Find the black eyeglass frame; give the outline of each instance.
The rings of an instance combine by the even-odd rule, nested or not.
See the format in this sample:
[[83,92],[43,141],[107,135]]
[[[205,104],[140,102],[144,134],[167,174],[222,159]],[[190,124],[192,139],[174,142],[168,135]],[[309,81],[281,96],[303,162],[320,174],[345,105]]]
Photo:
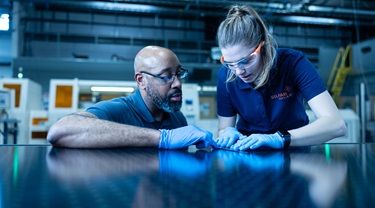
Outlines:
[[172,83],[175,79],[177,76],[177,79],[181,80],[187,77],[188,73],[188,70],[183,68],[181,68],[179,69],[182,70],[175,74],[173,74],[169,77],[170,76],[163,76],[157,75],[144,71],[140,71],[140,73],[143,73],[159,79],[165,83],[165,84],[170,83]]

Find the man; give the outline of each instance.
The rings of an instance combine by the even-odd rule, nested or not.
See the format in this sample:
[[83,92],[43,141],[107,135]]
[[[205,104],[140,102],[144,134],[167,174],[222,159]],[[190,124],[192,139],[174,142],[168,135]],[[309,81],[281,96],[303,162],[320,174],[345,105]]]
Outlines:
[[68,115],[62,118],[51,126],[46,139],[55,147],[86,148],[143,147],[156,147],[166,149],[174,149],[183,148],[196,143],[198,148],[205,148],[215,144],[212,139],[212,133],[204,130],[192,125],[188,126],[186,119],[180,111],[182,101],[181,80],[187,76],[187,70],[182,68],[178,58],[171,50],[156,46],[147,46],[138,52],[134,60],[135,79],[139,87],[134,94],[128,97],[115,98],[109,101],[102,101],[90,107],[84,112],[79,112]]

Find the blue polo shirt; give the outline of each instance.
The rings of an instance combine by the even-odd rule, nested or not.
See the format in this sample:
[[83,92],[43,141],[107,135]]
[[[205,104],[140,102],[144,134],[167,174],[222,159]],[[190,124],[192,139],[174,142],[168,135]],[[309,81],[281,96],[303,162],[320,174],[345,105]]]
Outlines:
[[135,93],[129,96],[116,98],[110,100],[104,101],[99,102],[90,107],[85,110],[95,115],[100,119],[111,121],[119,123],[124,124],[155,129],[171,129],[178,128],[183,126],[187,126],[187,122],[184,116],[181,111],[170,113],[165,112],[165,114],[162,121],[157,121],[152,115],[145,104],[142,98],[138,89],[137,89]]
[[309,122],[304,105],[304,99],[307,101],[327,90],[316,69],[302,52],[291,49],[283,49],[281,48],[277,50],[277,58],[274,66],[271,71],[269,79],[266,85],[254,91],[252,84],[244,83],[239,77],[234,82],[225,83],[229,69],[222,66],[218,73],[217,94],[217,103],[218,115],[224,117],[231,117],[237,115],[239,116],[236,128],[243,134],[248,135],[255,133],[274,133],[278,130],[288,130],[298,128],[308,124]]

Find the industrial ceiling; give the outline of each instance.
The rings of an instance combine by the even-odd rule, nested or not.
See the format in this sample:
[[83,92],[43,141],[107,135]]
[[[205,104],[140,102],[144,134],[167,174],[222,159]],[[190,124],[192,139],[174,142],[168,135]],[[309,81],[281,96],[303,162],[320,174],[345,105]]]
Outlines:
[[[121,12],[147,14],[153,14],[175,16],[185,16],[201,18],[208,17],[219,17],[225,15],[228,7],[234,4],[248,4],[252,6],[264,16],[276,22],[307,24],[330,25],[340,25],[345,26],[357,24],[371,26],[375,26],[375,0],[278,0],[256,1],[252,0],[248,1],[212,0],[116,0],[98,1],[68,0],[18,0],[18,2],[32,4],[41,9],[62,10],[88,10],[98,12]],[[0,8],[11,10],[12,5],[16,0],[0,0]]]
[[[120,13],[136,13],[146,15],[158,15],[201,18],[217,17],[221,17],[225,15],[228,7],[234,4],[248,4],[252,6],[266,18],[276,23],[308,24],[323,25],[349,26],[354,25],[375,26],[375,0],[278,0],[256,1],[252,0],[248,1],[212,0],[116,0],[98,1],[66,0],[20,0],[17,2],[22,2],[31,4],[40,9],[86,11]],[[5,0],[0,1],[0,6],[4,9],[11,9],[12,4],[17,1]]]

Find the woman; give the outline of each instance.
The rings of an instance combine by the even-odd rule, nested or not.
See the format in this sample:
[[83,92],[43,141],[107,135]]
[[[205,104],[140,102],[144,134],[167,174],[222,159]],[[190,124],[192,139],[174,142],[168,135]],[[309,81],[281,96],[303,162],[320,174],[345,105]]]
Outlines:
[[[306,146],[319,144],[346,134],[346,128],[345,123],[319,75],[314,67],[304,54],[295,50],[282,48],[278,49],[274,40],[263,21],[254,9],[249,6],[232,6],[227,15],[226,19],[222,21],[218,29],[217,36],[218,45],[222,53],[221,61],[223,65],[218,73],[217,95],[218,99],[218,137],[216,141],[220,148],[230,148],[236,150],[243,150],[256,149],[260,147],[268,147],[278,149],[286,148],[290,146]],[[314,113],[318,119],[310,124],[304,106],[304,98]]]

